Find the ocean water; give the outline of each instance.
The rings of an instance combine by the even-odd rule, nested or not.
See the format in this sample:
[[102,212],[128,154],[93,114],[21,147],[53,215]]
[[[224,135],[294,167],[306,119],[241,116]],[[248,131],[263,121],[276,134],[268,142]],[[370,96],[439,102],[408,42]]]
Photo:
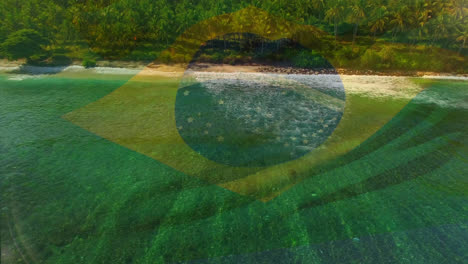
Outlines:
[[[194,123],[199,112],[183,109],[189,105],[207,115],[201,124],[211,123],[217,128],[240,127],[244,134],[255,133],[269,147],[276,138],[301,138],[299,147],[316,147],[302,141],[302,134],[310,135],[320,122],[311,113],[321,115],[320,108],[326,106],[339,123],[342,110],[338,99],[350,99],[356,110],[378,105],[372,114],[363,110],[355,115],[356,120],[346,120],[350,135],[365,133],[371,121],[389,120],[374,133],[347,153],[342,153],[323,163],[292,175],[291,184],[271,199],[263,200],[224,188],[205,179],[193,177],[162,162],[97,135],[61,117],[104,97],[125,84],[133,74],[122,71],[118,74],[97,72],[88,73],[68,71],[62,74],[0,74],[0,151],[2,263],[466,263],[468,259],[468,88],[466,80],[364,76],[320,76],[288,75],[283,79],[318,89],[326,100],[313,101],[317,105],[307,104],[305,91],[282,94],[284,88],[261,81],[269,76],[255,74],[235,76],[217,73],[194,73],[196,80],[205,86],[182,85],[177,96],[184,100],[186,90],[197,98],[215,98],[213,106],[194,99],[174,107],[177,125],[187,128],[187,111],[193,114]],[[238,157],[251,151],[250,145],[243,149],[215,151],[206,146],[219,146],[218,137],[201,138],[206,129],[195,126],[185,134],[184,128],[178,132],[189,146],[214,161],[237,166],[251,162],[255,165],[271,166],[259,160]],[[294,159],[282,141],[277,148],[272,148],[279,157],[273,165]],[[409,100],[394,116],[384,116],[384,109],[392,109],[403,100]],[[254,131],[259,126],[248,126],[247,114],[262,122],[263,131]],[[339,85],[322,85],[327,79],[332,83],[343,83],[347,93],[341,95]],[[245,90],[243,82],[254,83],[257,91]],[[223,134],[223,142],[241,134],[237,131],[233,135]],[[280,120],[289,111],[297,119]],[[220,107],[219,100],[223,100],[221,111],[212,111],[212,107]],[[338,87],[334,92],[319,87]],[[224,117],[230,122],[214,124]]]

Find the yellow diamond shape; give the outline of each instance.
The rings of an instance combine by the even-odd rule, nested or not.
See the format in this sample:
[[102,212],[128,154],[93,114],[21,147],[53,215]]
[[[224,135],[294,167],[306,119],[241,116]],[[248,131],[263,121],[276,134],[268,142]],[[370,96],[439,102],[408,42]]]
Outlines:
[[[315,27],[296,24],[270,15],[264,11],[253,7],[248,7],[237,12],[213,17],[193,26],[180,36],[171,47],[162,53],[161,58],[176,64],[169,64],[163,70],[147,67],[121,87],[99,100],[63,116],[67,120],[102,137],[157,160],[170,166],[177,170],[240,194],[250,196],[265,202],[275,197],[303,179],[307,171],[317,165],[346,153],[360,144],[391,119],[409,100],[400,100],[391,107],[376,112],[378,106],[363,104],[353,97],[347,96],[346,105],[341,122],[333,133],[321,147],[315,149],[301,158],[269,167],[235,167],[217,163],[206,158],[189,147],[180,136],[176,127],[175,116],[175,103],[180,81],[190,61],[202,44],[216,37],[231,33],[248,32],[273,40],[284,38],[292,39],[304,46],[320,53],[333,64],[334,60],[324,52],[335,38],[327,33]],[[347,128],[354,126],[353,116],[365,115],[366,120],[358,131],[351,131]],[[420,91],[414,90],[412,96],[416,95]],[[345,91],[348,84],[344,81]]]

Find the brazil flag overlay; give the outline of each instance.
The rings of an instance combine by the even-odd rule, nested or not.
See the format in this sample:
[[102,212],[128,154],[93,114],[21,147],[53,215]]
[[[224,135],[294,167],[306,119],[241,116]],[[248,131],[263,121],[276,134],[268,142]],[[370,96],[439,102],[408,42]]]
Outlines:
[[[260,9],[249,7],[239,11],[209,18],[191,27],[160,55],[159,68],[149,65],[136,74],[101,74],[99,69],[68,70],[52,75],[0,74],[0,173],[2,177],[2,257],[12,263],[399,263],[466,263],[468,259],[468,112],[466,79],[340,75],[338,55],[328,52],[330,43],[339,44],[335,37],[317,28],[279,19]],[[252,71],[230,65],[212,71],[204,70],[203,54],[213,48],[214,38],[233,34],[249,34],[263,40],[292,42],[300,49],[316,52],[315,58],[326,66],[320,69],[324,74],[292,74]]]
[[[274,17],[263,11],[252,7],[233,13],[211,18],[193,26],[176,40],[161,56],[167,60],[177,62],[165,72],[159,72],[147,67],[114,92],[97,101],[63,116],[68,120],[98,135],[162,162],[182,172],[235,192],[264,201],[270,200],[305,178],[309,170],[352,150],[373,134],[391,118],[421,90],[421,85],[408,90],[408,96],[397,101],[389,108],[383,108],[376,104],[363,104],[346,95],[347,86],[352,87],[352,83],[343,82],[333,67],[333,58],[324,52],[332,36],[316,27],[300,25]],[[204,76],[190,71],[189,62],[196,66],[200,48],[215,37],[244,31],[270,40],[288,39],[307,49],[314,50],[332,74],[294,78],[282,75],[260,74],[209,74]],[[358,130],[349,129],[360,117],[364,121]]]

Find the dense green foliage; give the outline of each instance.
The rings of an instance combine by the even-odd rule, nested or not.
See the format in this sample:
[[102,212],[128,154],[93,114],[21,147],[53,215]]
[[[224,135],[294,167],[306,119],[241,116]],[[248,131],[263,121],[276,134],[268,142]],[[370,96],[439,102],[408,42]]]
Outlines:
[[[241,34],[241,41],[236,41],[232,35],[226,35],[212,41],[208,41],[206,45],[201,48],[194,61],[201,62],[235,64],[242,64],[251,62],[279,66],[290,66],[304,68],[329,68],[331,63],[334,67],[360,71],[373,70],[383,72],[393,72],[397,71],[401,74],[406,72],[425,71],[463,73],[468,72],[468,62],[463,56],[453,51],[424,45],[408,45],[400,43],[393,43],[382,40],[373,40],[368,37],[362,37],[353,46],[350,42],[345,45],[335,45],[334,40],[326,40],[320,53],[304,48],[300,44],[284,39],[273,41],[261,38],[262,43],[253,41],[249,44],[241,44],[257,37],[247,34]],[[160,58],[162,62],[166,61],[163,53]],[[178,62],[184,62],[183,58]]]
[[[379,39],[394,42],[424,45],[429,48],[438,47],[466,54],[466,41],[468,37],[467,0],[378,0],[374,1],[350,0],[307,0],[285,1],[270,0],[266,1],[252,0],[183,0],[179,1],[161,0],[102,0],[98,1],[84,0],[2,0],[0,4],[0,42],[10,34],[22,29],[34,29],[52,42],[48,49],[51,53],[55,53],[55,49],[67,49],[67,57],[82,60],[90,50],[98,57],[106,59],[142,60],[149,61],[158,57],[160,52],[171,44],[173,40],[189,27],[205,19],[218,15],[239,10],[248,6],[256,6],[276,16],[299,23],[317,26],[335,36],[337,40],[349,42],[353,46],[367,46]],[[345,58],[364,54],[365,50],[346,49],[341,51]],[[377,55],[370,52],[366,55],[369,62]]]
[[83,66],[87,68],[94,67],[96,66],[96,61],[91,59],[85,58],[82,63]]
[[304,68],[330,68],[330,63],[317,52],[306,49],[299,44],[286,39],[282,39],[273,41],[251,34],[228,34],[208,42],[200,48],[199,52],[195,56],[192,62],[205,63],[243,64],[252,62],[285,66],[292,66]]
[[10,59],[17,59],[24,58],[31,59],[29,58],[40,56],[44,52],[41,46],[48,42],[43,38],[42,38],[38,32],[34,30],[28,29],[23,29],[10,34],[1,46],[1,49],[6,56]]

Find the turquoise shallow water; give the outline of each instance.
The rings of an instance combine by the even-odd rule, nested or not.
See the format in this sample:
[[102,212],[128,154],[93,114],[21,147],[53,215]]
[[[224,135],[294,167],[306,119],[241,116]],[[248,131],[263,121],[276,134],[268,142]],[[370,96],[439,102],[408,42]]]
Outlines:
[[[328,263],[465,263],[468,259],[468,142],[467,133],[468,109],[461,107],[467,98],[466,81],[434,81],[385,126],[368,140],[349,153],[310,171],[306,179],[269,202],[264,203],[183,174],[155,160],[99,137],[64,120],[61,116],[99,99],[124,84],[129,76],[90,78],[43,76],[35,78],[12,78],[8,75],[0,75],[0,174],[2,185],[2,260],[6,263]],[[437,104],[431,97],[451,99],[452,105]]]

